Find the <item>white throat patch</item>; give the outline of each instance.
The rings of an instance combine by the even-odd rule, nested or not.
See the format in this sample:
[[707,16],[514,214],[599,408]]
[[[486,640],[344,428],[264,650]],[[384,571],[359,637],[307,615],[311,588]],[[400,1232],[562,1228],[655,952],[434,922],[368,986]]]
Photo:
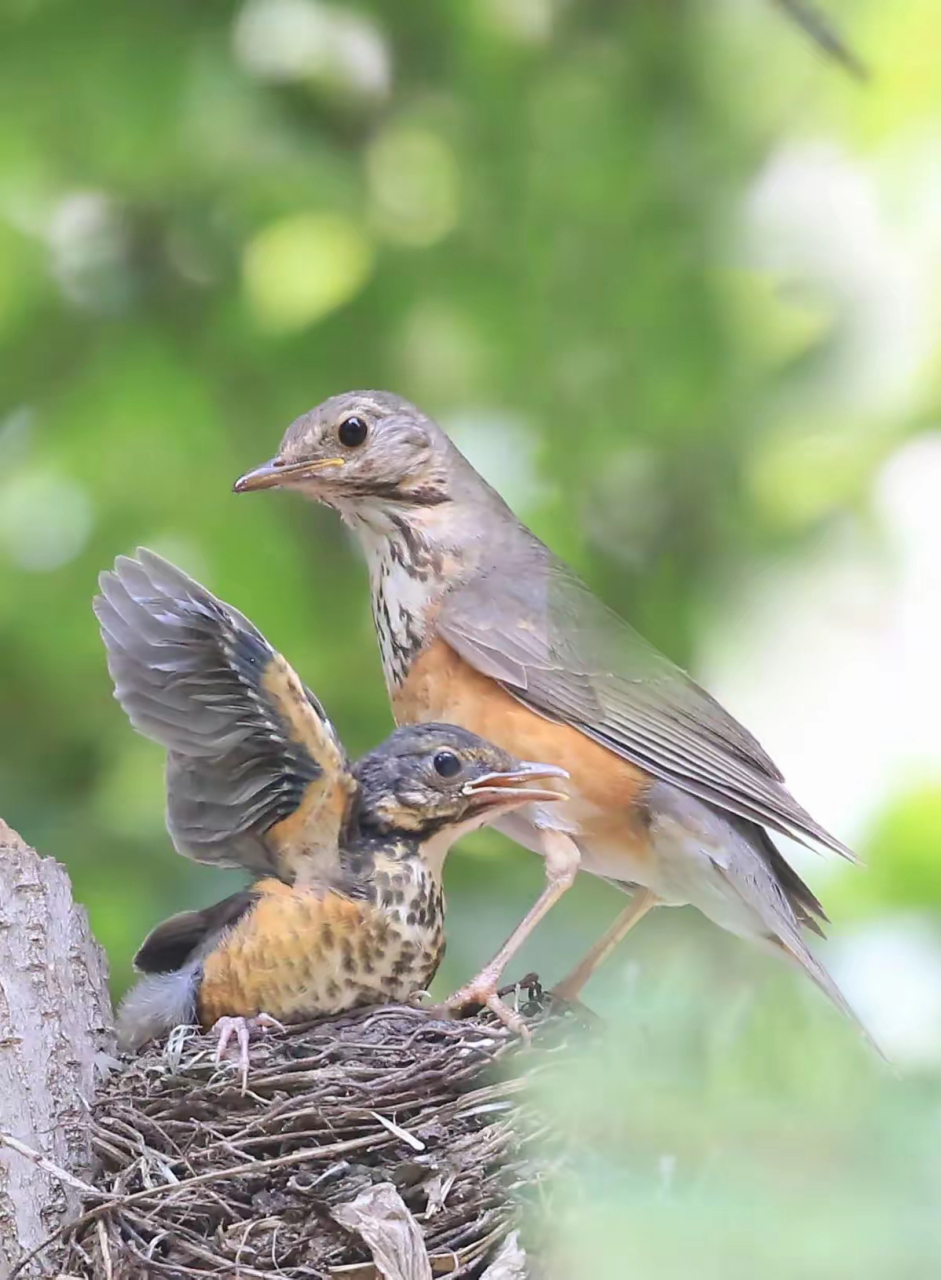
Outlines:
[[355,529],[364,552],[369,572],[373,615],[387,688],[392,692],[404,680],[412,661],[424,643],[428,611],[442,592],[441,555],[406,518],[376,504],[343,513],[344,520]]

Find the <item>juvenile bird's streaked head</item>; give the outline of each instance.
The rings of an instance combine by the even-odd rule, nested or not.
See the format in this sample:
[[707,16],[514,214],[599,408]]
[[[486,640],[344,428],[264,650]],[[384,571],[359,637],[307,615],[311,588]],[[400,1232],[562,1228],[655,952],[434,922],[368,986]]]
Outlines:
[[388,392],[356,391],[333,397],[296,420],[286,432],[276,457],[237,480],[234,491],[241,493],[271,487],[296,488],[310,498],[345,511],[371,501],[404,506],[435,506],[449,501],[455,458],[462,460],[441,428],[412,404]]
[[358,822],[361,831],[383,834],[402,834],[441,844],[443,853],[462,834],[492,822],[505,813],[528,804],[551,802],[565,797],[560,785],[568,775],[559,767],[522,761],[472,733],[452,725],[426,724],[398,728],[382,745],[359,760],[353,770],[361,788]]

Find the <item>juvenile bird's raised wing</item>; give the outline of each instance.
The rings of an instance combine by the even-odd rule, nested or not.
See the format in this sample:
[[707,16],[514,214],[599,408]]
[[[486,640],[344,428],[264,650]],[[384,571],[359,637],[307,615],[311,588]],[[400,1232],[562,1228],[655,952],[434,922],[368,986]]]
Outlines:
[[122,557],[100,579],[101,594],[94,601],[117,698],[137,730],[167,748],[167,823],[177,851],[200,862],[242,866],[292,882],[300,874],[329,873],[336,864],[338,841],[357,787],[345,752],[319,702],[249,620],[158,555],[141,549],[137,559]]
[[252,889],[244,889],[209,907],[180,913],[158,924],[147,936],[134,957],[134,966],[139,972],[151,974],[165,974],[179,971],[190,961],[200,956],[206,946],[239,921],[259,900],[260,894]]
[[435,620],[439,634],[467,663],[499,682],[520,701],[546,717],[574,727],[651,774],[723,809],[807,843],[823,845],[853,860],[853,852],[822,828],[790,795],[777,768],[752,735],[679,668],[663,656],[593,595],[587,586],[530,534],[525,541],[506,549],[498,562],[447,595]]

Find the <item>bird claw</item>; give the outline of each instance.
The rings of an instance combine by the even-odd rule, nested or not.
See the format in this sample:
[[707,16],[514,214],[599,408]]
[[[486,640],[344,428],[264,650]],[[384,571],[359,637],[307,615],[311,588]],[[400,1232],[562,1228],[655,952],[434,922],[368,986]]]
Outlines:
[[416,1008],[420,1008],[427,1005],[433,999],[427,990],[419,990],[412,993],[408,998],[406,1003]]
[[231,1038],[235,1035],[239,1048],[239,1062],[241,1081],[241,1092],[244,1096],[248,1091],[249,1051],[251,1032],[263,1033],[270,1029],[285,1030],[284,1025],[267,1013],[261,1012],[257,1015],[247,1019],[241,1016],[223,1016],[215,1022],[211,1030],[219,1035],[215,1055],[215,1062],[219,1064]]
[[497,992],[496,983],[485,983],[471,982],[457,991],[444,1002],[444,1008],[456,1015],[469,1006],[481,1006],[489,1009],[510,1032],[517,1035],[527,1043],[531,1043],[531,1033],[519,1013],[508,1006]]
[[532,1042],[532,1035],[528,1027],[519,1013],[508,1006],[501,997],[495,993],[486,1000],[486,1006],[510,1032],[517,1035],[529,1046]]

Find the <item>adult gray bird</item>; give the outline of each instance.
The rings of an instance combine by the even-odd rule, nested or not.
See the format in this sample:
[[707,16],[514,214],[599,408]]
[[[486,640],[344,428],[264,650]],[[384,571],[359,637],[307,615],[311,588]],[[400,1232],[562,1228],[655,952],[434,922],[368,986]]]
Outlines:
[[793,959],[842,1011],[851,1013],[839,989],[805,944],[803,930],[821,934],[822,906],[769,838],[769,830],[852,857],[850,850],[820,826],[786,789],[781,773],[753,736],[687,675],[648,644],[610,609],[522,523],[431,419],[407,401],[386,392],[358,391],[331,398],[290,425],[276,457],[236,481],[236,492],[288,487],[336,510],[357,535],[368,560],[374,617],[388,691],[397,722],[452,721],[525,758],[549,761],[568,771],[567,801],[515,811],[496,825],[545,859],[547,882],[542,895],[490,964],[453,998],[455,1003],[492,998],[507,960],[583,869],[635,891],[628,907],[555,992],[571,999],[633,924],[655,905],[693,904],[723,929],[767,944]]

